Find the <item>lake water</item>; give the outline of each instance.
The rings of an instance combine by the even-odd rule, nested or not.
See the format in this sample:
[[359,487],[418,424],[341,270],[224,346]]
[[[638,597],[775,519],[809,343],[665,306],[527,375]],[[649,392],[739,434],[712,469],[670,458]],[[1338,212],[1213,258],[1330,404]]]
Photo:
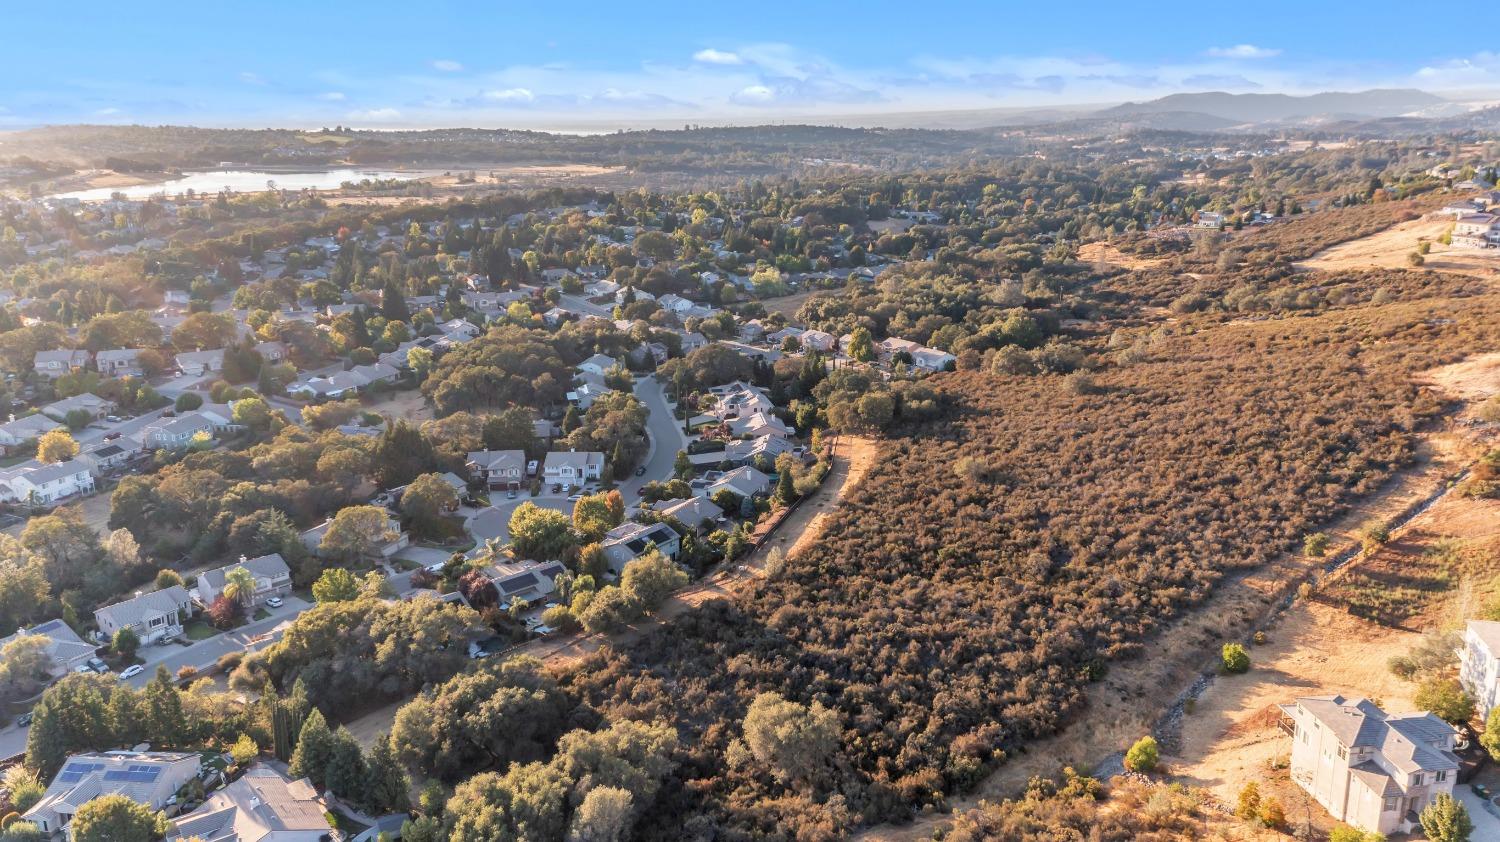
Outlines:
[[277,189],[336,189],[344,182],[368,179],[385,180],[410,180],[440,174],[441,170],[397,171],[342,168],[301,172],[273,172],[249,170],[220,170],[190,173],[181,178],[115,188],[105,187],[55,194],[55,198],[71,198],[86,201],[106,201],[116,193],[137,199],[165,193],[175,196],[190,189],[196,192],[214,194],[226,188],[232,192],[254,192],[268,190],[268,181],[274,182]]

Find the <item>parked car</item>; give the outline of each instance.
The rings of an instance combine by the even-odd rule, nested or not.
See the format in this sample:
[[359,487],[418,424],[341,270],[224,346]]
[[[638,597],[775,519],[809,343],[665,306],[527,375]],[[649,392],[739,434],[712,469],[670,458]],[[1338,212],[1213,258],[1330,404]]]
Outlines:
[[95,673],[103,674],[109,671],[108,665],[102,660],[96,657],[88,659],[87,664]]
[[446,562],[440,562],[428,565],[423,569],[427,572],[433,574],[440,574],[445,566]]
[[645,475],[647,468],[643,465],[636,469],[635,476],[639,477]]
[[517,491],[512,489],[507,494],[507,499],[515,499],[517,496]]
[[33,719],[33,711],[27,711],[27,712],[19,716],[16,721],[16,725],[19,727],[26,727],[30,725]]
[[137,664],[128,667],[119,674],[121,679],[127,679],[132,678],[144,672],[145,668],[143,665]]
[[120,423],[122,419],[118,416],[114,415],[108,415],[105,419],[106,422],[111,423]]
[[554,494],[561,493],[562,489],[561,484],[553,484],[551,491]]
[[584,495],[580,493],[574,493],[567,498],[568,502],[577,502],[582,499]]
[[266,601],[266,605],[273,608],[279,608],[284,604],[284,600],[278,596],[271,596]]
[[117,431],[107,433],[103,436],[103,440],[113,440],[121,437],[121,433]]

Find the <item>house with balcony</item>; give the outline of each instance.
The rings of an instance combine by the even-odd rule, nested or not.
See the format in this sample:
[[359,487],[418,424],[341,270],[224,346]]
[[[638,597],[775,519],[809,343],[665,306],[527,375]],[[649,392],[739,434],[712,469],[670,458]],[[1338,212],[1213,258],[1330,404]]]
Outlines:
[[525,450],[504,450],[502,451],[480,451],[467,453],[466,465],[473,480],[484,484],[491,489],[519,490],[527,478],[527,460]]
[[96,367],[101,375],[108,377],[117,377],[121,378],[129,376],[139,377],[144,375],[144,369],[139,360],[140,349],[112,349],[98,352],[95,358]]
[[95,480],[86,463],[77,459],[49,464],[32,459],[12,467],[0,470],[0,502],[15,502],[36,505],[47,505],[80,494],[92,492],[95,487]]
[[192,600],[187,590],[180,585],[173,585],[161,590],[137,595],[133,598],[96,609],[93,615],[102,635],[111,640],[118,631],[127,628],[134,632],[141,644],[146,645],[180,636],[183,632],[183,625],[192,613]]
[[1429,712],[1387,714],[1368,699],[1337,696],[1303,697],[1282,706],[1282,728],[1292,734],[1291,777],[1336,819],[1363,830],[1388,834],[1409,832],[1418,825],[1418,814],[1440,794],[1452,795],[1460,763],[1454,751],[1456,733],[1453,727]]

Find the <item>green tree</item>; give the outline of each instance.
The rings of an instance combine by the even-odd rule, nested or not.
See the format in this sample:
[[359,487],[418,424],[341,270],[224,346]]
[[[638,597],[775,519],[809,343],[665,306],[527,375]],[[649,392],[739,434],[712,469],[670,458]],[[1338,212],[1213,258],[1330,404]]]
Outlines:
[[334,751],[334,736],[322,714],[317,708],[312,708],[307,715],[298,736],[297,743],[289,765],[289,773],[294,778],[309,778],[317,787],[327,786],[327,770]]
[[459,499],[454,488],[438,474],[428,473],[415,478],[403,493],[401,501],[402,512],[409,518],[413,530],[422,535],[436,537],[440,535],[444,516],[458,505]]
[[1222,668],[1229,673],[1243,673],[1249,670],[1251,663],[1248,653],[1243,645],[1238,643],[1227,643],[1222,646],[1221,653]]
[[194,392],[183,392],[175,399],[174,406],[175,411],[180,413],[193,411],[201,408],[204,402],[202,396]]
[[573,816],[569,826],[568,839],[572,842],[619,842],[624,839],[634,823],[633,796],[629,791],[613,786],[598,786],[588,791]]
[[851,359],[861,362],[868,362],[874,359],[873,339],[868,328],[860,326],[851,331],[849,343],[846,352]]
[[29,821],[15,821],[8,825],[0,833],[0,842],[49,842],[51,835],[41,830],[37,824]]
[[758,694],[748,708],[743,723],[744,745],[755,760],[768,767],[777,778],[788,784],[813,784],[823,777],[840,745],[840,725],[837,712],[815,701],[810,707],[786,699],[773,691]]
[[246,734],[241,734],[231,747],[229,752],[236,765],[243,767],[255,760],[259,755],[260,749],[255,740]]
[[319,544],[319,553],[329,560],[339,564],[356,565],[381,556],[382,548],[397,537],[397,533],[390,527],[390,518],[385,509],[375,506],[346,506],[335,515]]
[[184,745],[186,721],[181,695],[171,675],[165,666],[158,665],[154,677],[144,690],[141,697],[140,714],[152,742],[174,747]]
[[123,627],[117,630],[111,641],[111,649],[127,661],[133,660],[140,644],[137,634],[129,627]]
[[1306,536],[1304,540],[1304,555],[1309,558],[1320,558],[1325,555],[1330,544],[1330,537],[1325,532],[1316,532]]
[[605,533],[622,522],[624,512],[623,499],[618,491],[612,491],[583,496],[575,504],[572,517],[573,526],[583,541],[592,542],[601,540]]
[[323,603],[354,600],[359,596],[360,586],[354,575],[344,568],[328,568],[311,587],[315,602]]
[[621,588],[637,599],[643,609],[650,611],[660,606],[672,592],[686,585],[689,580],[688,574],[672,560],[653,548],[643,555],[626,563],[621,576]]
[[1459,682],[1452,678],[1432,677],[1422,683],[1414,696],[1414,703],[1420,709],[1427,710],[1453,725],[1461,725],[1468,722],[1474,715],[1474,701],[1463,689]]
[[674,475],[677,479],[686,480],[691,478],[695,473],[688,452],[679,450],[674,460]]
[[514,510],[509,520],[509,529],[514,551],[518,557],[541,560],[558,559],[577,543],[571,521],[567,515],[552,509],[540,507],[529,501],[525,501]]
[[78,807],[70,825],[70,837],[75,842],[155,842],[164,838],[168,830],[168,822],[165,815],[122,794],[109,794],[91,800]]
[[1157,743],[1150,735],[1141,738],[1132,745],[1125,755],[1124,764],[1126,769],[1134,772],[1149,773],[1155,769],[1159,760],[1159,751]]
[[1420,824],[1429,842],[1468,842],[1474,829],[1472,821],[1465,807],[1450,795],[1446,793],[1440,793],[1422,811],[1419,817]]
[[368,794],[369,772],[361,747],[346,727],[341,726],[333,733],[331,747],[325,772],[326,786],[336,795],[361,803],[365,802]]
[[1480,742],[1494,760],[1500,761],[1500,705],[1492,708],[1487,716],[1484,731],[1480,736]]
[[608,586],[594,594],[578,617],[581,624],[589,633],[611,633],[620,630],[641,616],[642,605],[635,595],[620,587]]
[[368,757],[368,772],[369,784],[366,799],[373,809],[381,813],[392,813],[407,812],[410,808],[410,780],[399,762],[389,734],[379,734]]
[[255,578],[245,567],[237,565],[224,573],[224,584],[221,590],[222,595],[232,602],[246,604],[253,596],[255,588]]
[[790,463],[783,466],[779,466],[778,482],[774,494],[774,499],[785,506],[797,498]]

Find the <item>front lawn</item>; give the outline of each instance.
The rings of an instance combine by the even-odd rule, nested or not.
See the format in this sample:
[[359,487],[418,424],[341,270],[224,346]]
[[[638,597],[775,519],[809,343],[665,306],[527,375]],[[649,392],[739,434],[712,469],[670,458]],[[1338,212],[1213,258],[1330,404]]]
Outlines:
[[193,620],[184,627],[184,634],[190,641],[197,642],[214,636],[220,633],[218,629],[207,623],[201,620]]

